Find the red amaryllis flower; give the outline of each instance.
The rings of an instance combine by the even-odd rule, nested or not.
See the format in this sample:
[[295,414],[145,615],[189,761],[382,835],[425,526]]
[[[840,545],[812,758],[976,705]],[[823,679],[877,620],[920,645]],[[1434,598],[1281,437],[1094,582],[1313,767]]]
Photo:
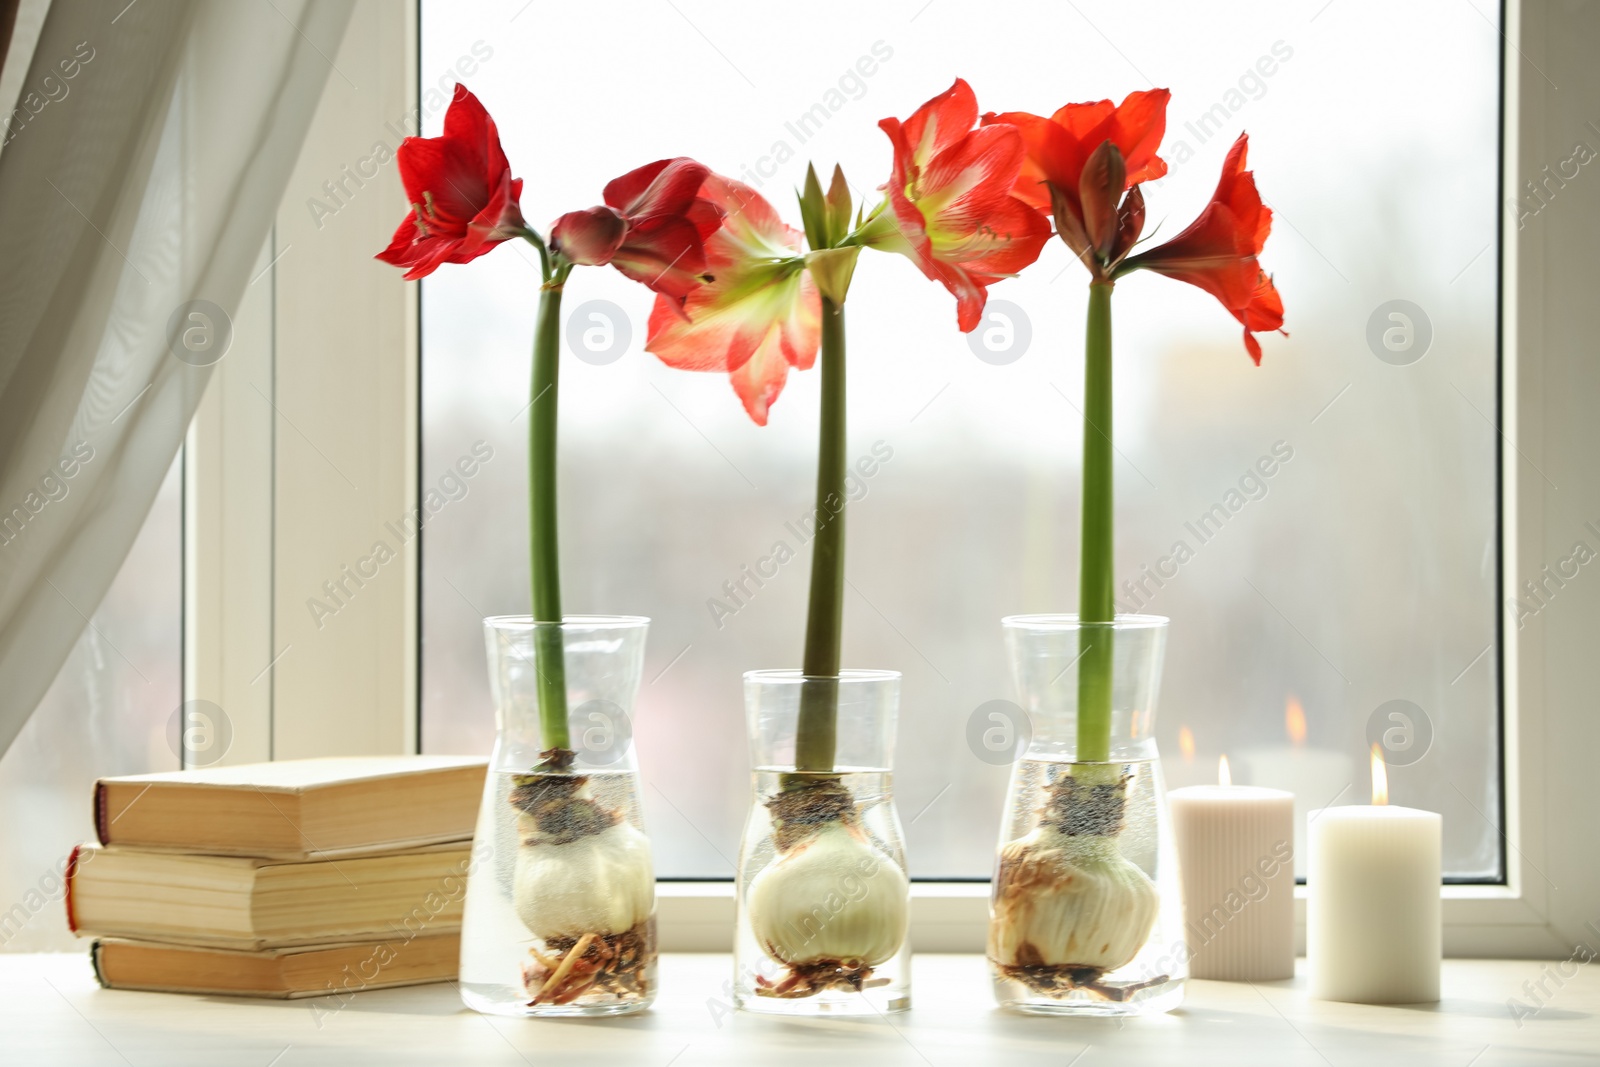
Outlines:
[[1119,106],[1108,100],[1065,105],[1048,118],[1022,112],[986,113],[983,123],[1011,125],[1020,131],[1027,155],[1016,184],[1015,194],[1038,209],[1053,213],[1059,235],[1098,276],[1129,250],[1143,222],[1143,200],[1135,189],[1124,202],[1123,192],[1166,174],[1167,164],[1156,154],[1164,134],[1168,89],[1131,92]]
[[700,284],[706,267],[704,242],[721,224],[722,210],[697,194],[711,170],[697,162],[683,157],[657,161],[610,181],[603,193],[604,205],[565,214],[552,225],[551,247],[576,264],[612,265],[629,277],[674,301],[680,309],[689,293]]
[[1261,362],[1262,351],[1253,333],[1282,329],[1284,308],[1271,278],[1261,269],[1258,258],[1271,227],[1272,211],[1261,202],[1252,173],[1245,169],[1248,139],[1243,133],[1229,151],[1216,192],[1195,222],[1167,243],[1123,261],[1117,275],[1144,268],[1193,284],[1216,297],[1243,325],[1246,348],[1256,364]]
[[407,281],[427,276],[443,262],[466,263],[526,228],[518,203],[523,182],[511,177],[509,165],[500,145],[496,125],[476,97],[459,83],[445,119],[443,136],[436,138],[405,137],[396,153],[403,186],[412,204],[412,212],[396,231],[389,247],[374,258],[405,268]]
[[1038,211],[1012,193],[1024,163],[1024,144],[1018,130],[1002,124],[976,128],[979,107],[967,82],[957,79],[949,90],[924,104],[908,120],[884,119],[879,124],[893,144],[893,170],[887,189],[889,208],[863,235],[864,244],[907,254],[929,278],[943,283],[957,299],[959,329],[971,332],[981,321],[988,285],[1016,273],[1036,260],[1050,233],[1048,222]]
[[1171,93],[1165,89],[1131,92],[1119,106],[1109,100],[1065,105],[1048,118],[1022,112],[984,114],[983,124],[1009,124],[1019,129],[1028,154],[1014,193],[1042,211],[1052,210],[1051,198],[1045,182],[1076,194],[1084,164],[1099,145],[1108,140],[1117,146],[1125,162],[1126,187],[1164,176],[1168,165],[1156,154],[1165,131],[1165,112]]
[[805,370],[813,365],[820,342],[821,302],[819,291],[804,268],[802,233],[786,225],[766,199],[744,184],[712,173],[704,182],[698,194],[723,211],[722,225],[705,241],[706,273],[710,279],[689,293],[681,313],[667,294],[658,295],[649,322],[647,348],[667,364],[680,369],[729,372],[734,389],[751,418],[762,426],[786,381],[789,367]]

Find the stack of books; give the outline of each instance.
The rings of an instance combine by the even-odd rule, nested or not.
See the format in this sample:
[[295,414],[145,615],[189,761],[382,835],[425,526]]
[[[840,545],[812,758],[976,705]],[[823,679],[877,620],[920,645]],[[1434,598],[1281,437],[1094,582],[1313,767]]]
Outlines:
[[285,998],[326,995],[453,979],[458,970],[460,920],[473,855],[471,838],[487,770],[483,760],[417,756],[311,759],[102,779],[96,783],[94,803],[98,846],[79,846],[69,864],[65,900],[69,925],[81,936],[94,937],[91,959],[102,986],[113,988]]

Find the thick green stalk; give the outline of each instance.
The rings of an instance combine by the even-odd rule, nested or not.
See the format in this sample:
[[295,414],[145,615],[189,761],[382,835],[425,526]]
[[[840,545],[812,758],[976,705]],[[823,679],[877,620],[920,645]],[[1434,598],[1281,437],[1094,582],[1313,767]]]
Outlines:
[[[1096,281],[1091,284],[1086,333],[1079,617],[1085,623],[1111,623],[1114,619],[1113,534],[1112,359],[1111,282]],[[1099,626],[1080,631],[1076,757],[1080,762],[1109,760],[1111,735],[1113,650],[1111,627]]]
[[[562,622],[557,533],[557,435],[560,310],[564,275],[558,275],[541,290],[534,344],[529,413],[529,485],[532,613],[535,624]],[[535,626],[534,634],[541,741],[544,749],[569,749],[563,639],[559,626]]]
[[802,688],[796,739],[796,766],[799,771],[833,771],[837,723],[837,681],[840,668],[844,569],[846,481],[845,325],[842,306],[825,297],[822,301],[821,359],[821,405],[816,502],[816,519],[806,635],[802,671],[806,678]]

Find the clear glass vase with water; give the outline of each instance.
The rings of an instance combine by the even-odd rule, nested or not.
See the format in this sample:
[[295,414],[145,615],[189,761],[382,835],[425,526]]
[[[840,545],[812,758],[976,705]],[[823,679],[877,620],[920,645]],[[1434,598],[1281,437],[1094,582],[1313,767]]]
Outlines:
[[[654,877],[650,843],[644,832],[631,724],[642,668],[647,618],[620,616],[569,616],[561,623],[534,623],[527,615],[485,619],[489,666],[497,719],[497,737],[476,830],[463,919],[460,988],[466,1006],[485,1013],[513,1015],[611,1015],[648,1007],[656,995],[657,959]],[[569,748],[549,750],[541,734],[538,648],[561,648]]]
[[[845,670],[836,678],[807,678],[797,671],[752,671],[744,676],[752,769],[752,802],[738,863],[734,990],[736,1002],[743,1010],[788,1015],[875,1015],[904,1010],[910,1004],[909,891],[903,837],[894,799],[892,765],[900,676],[898,672]],[[804,703],[818,697],[835,708],[831,769],[802,769],[797,759],[796,740]]]
[[[1188,971],[1177,855],[1153,728],[1168,619],[1128,614],[1110,623],[1082,623],[1073,615],[1032,615],[1002,620],[1016,683],[1031,729],[1030,743],[1012,770],[994,873],[987,952],[996,998],[1003,1007],[1043,1014],[1127,1015],[1170,1010],[1181,1001]],[[1111,741],[1108,759],[1080,760],[1077,733],[1081,666],[1092,643],[1110,651],[1099,662],[1110,667]]]

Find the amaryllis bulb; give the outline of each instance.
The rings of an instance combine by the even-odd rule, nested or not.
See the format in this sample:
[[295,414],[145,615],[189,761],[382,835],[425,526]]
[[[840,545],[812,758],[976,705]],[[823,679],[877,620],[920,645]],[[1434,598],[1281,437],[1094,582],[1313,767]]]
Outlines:
[[1112,971],[1131,961],[1149,936],[1158,908],[1158,891],[1147,875],[1121,853],[1116,836],[1067,835],[1047,823],[1003,847],[1001,876],[995,890],[994,919],[990,926],[989,957],[1003,966],[1070,966]]
[[908,881],[900,867],[865,840],[859,831],[837,821],[824,823],[818,830],[789,849],[752,879],[746,901],[753,933],[774,959],[791,966],[838,960],[850,967],[876,967],[893,957],[905,939],[908,920]]
[[649,839],[624,819],[601,831],[557,844],[539,839],[536,824],[528,814],[518,816],[518,830],[522,843],[517,854],[514,877],[514,908],[531,933],[542,939],[575,938],[591,933],[605,936],[624,933],[648,918],[653,910],[654,878]]

